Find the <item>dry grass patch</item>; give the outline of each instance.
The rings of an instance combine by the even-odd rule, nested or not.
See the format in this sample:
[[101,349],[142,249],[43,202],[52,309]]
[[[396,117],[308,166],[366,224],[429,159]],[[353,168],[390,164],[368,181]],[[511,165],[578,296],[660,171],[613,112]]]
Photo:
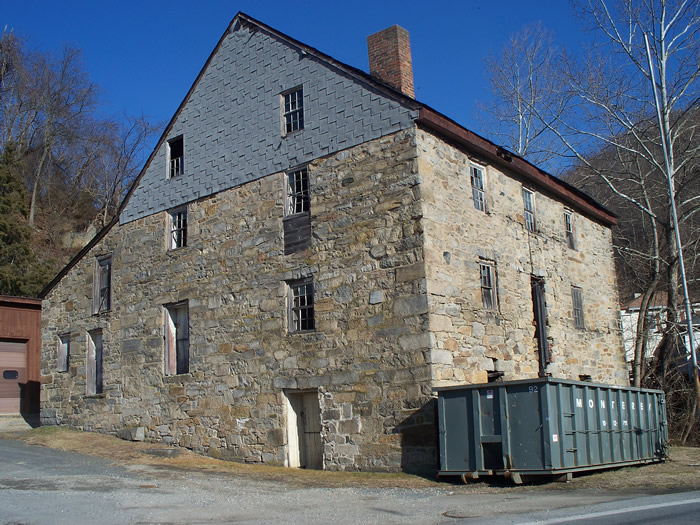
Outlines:
[[[663,463],[617,469],[576,475],[571,483],[540,483],[516,487],[502,478],[487,479],[464,486],[460,484],[457,477],[441,482],[418,476],[399,473],[338,472],[297,469],[226,461],[199,455],[187,450],[156,443],[124,441],[112,435],[75,431],[60,427],[39,427],[10,437],[21,439],[29,444],[38,445],[105,458],[122,465],[135,464],[232,475],[252,480],[277,482],[299,487],[345,487],[422,489],[429,488],[441,488],[459,492],[482,493],[494,493],[547,488],[554,488],[562,490],[585,489],[657,492],[700,489],[700,448],[676,447],[671,448],[670,459]],[[176,457],[164,457],[153,455],[159,452],[177,452]]]

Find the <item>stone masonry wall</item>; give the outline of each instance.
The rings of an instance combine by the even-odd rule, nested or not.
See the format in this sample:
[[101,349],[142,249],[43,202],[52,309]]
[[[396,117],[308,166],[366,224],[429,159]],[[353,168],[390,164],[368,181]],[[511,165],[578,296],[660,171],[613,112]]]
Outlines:
[[[575,249],[568,248],[565,236],[564,205],[534,188],[537,231],[530,234],[525,227],[522,182],[475,157],[471,157],[426,131],[419,131],[417,139],[424,211],[425,254],[431,331],[435,339],[431,357],[434,385],[487,382],[487,371],[502,371],[504,381],[538,377],[539,365],[530,285],[531,274],[544,279],[549,343],[552,357],[546,371],[555,377],[577,380],[585,375],[598,382],[620,385],[628,385],[620,332],[616,325],[618,303],[612,249],[611,230],[574,211]],[[495,312],[486,311],[482,305],[479,260],[492,261],[496,267],[498,307]],[[476,209],[473,203],[470,170],[471,161],[484,169],[485,177],[486,213]],[[571,286],[582,288],[585,330],[574,328]]]
[[[42,371],[42,422],[111,433],[127,426],[145,426],[147,439],[174,444],[218,457],[275,464],[287,463],[285,392],[318,391],[324,466],[328,469],[396,470],[401,467],[433,468],[437,462],[430,387],[428,312],[423,264],[423,237],[414,130],[405,130],[317,160],[310,164],[312,242],[309,251],[284,256],[282,232],[284,173],[269,176],[188,204],[188,247],[167,251],[165,211],[116,227],[66,275],[44,300]],[[190,323],[190,373],[164,376],[164,304],[188,300]],[[287,334],[287,280],[313,276],[316,302],[316,332],[303,334]],[[113,253],[113,301],[111,311],[91,316],[94,257]],[[86,331],[102,328],[104,343],[104,394],[86,395]],[[56,372],[57,336],[71,332],[69,372]]]

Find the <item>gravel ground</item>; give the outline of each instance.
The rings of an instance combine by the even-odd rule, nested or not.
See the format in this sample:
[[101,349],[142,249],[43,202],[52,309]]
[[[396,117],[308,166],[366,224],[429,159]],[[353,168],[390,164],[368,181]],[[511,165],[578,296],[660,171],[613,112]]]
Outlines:
[[138,464],[119,466],[106,459],[27,445],[17,440],[0,440],[0,523],[60,524],[91,523],[111,524],[130,523],[254,523],[343,524],[451,523],[466,518],[506,518],[509,514],[612,501],[620,497],[598,491],[563,492],[557,491],[522,491],[517,494],[468,494],[453,490],[450,485],[419,489],[393,488],[369,488],[291,487],[284,483],[252,480],[226,473],[196,472],[179,468]]

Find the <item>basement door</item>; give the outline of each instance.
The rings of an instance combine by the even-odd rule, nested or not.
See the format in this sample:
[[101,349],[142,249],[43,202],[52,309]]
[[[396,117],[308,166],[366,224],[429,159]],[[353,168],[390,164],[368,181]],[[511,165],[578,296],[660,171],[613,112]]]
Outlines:
[[26,384],[27,380],[26,359],[26,342],[0,341],[0,414],[20,414],[21,402],[21,384]]
[[323,469],[321,438],[320,433],[320,406],[317,391],[311,392],[287,392],[287,419],[289,466],[293,467],[311,469]]

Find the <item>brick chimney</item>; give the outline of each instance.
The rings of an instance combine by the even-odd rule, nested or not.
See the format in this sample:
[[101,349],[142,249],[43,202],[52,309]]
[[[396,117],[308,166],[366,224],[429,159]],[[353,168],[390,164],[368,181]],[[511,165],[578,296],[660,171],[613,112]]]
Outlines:
[[382,81],[394,87],[414,99],[414,93],[412,64],[409,34],[404,28],[395,25],[371,35],[367,38],[370,74]]

